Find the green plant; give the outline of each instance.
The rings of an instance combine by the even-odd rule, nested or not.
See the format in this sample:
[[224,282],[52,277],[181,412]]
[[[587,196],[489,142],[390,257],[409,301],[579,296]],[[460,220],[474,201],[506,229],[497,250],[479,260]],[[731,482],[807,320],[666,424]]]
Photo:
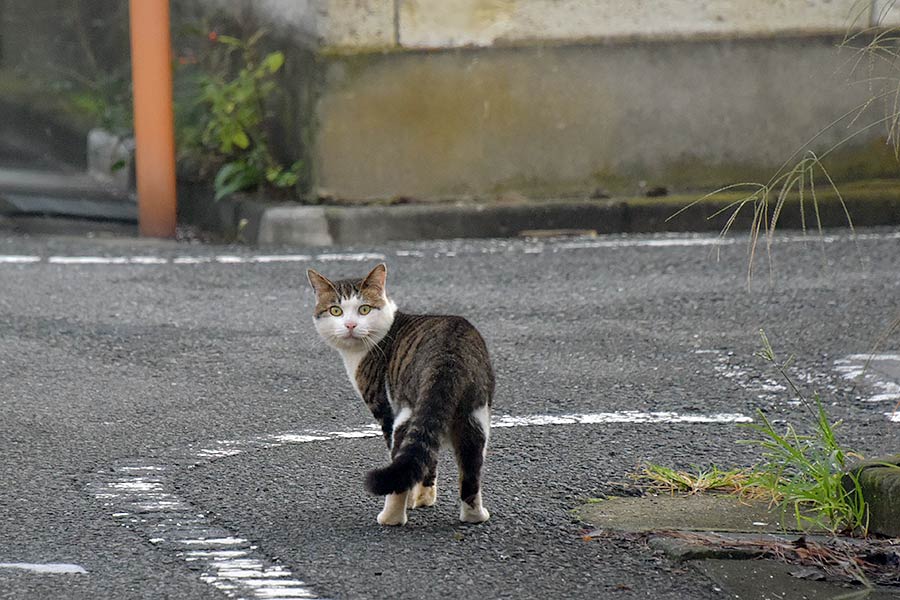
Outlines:
[[[832,423],[818,395],[814,394],[811,402],[802,394],[787,372],[793,357],[779,363],[765,333],[760,331],[763,347],[758,355],[776,368],[787,382],[794,394],[809,413],[808,433],[801,433],[790,423],[780,430],[759,410],[758,415],[760,422],[743,425],[759,434],[760,438],[743,442],[760,446],[763,450],[765,462],[754,469],[750,480],[752,484],[771,491],[785,510],[793,513],[800,528],[812,526],[835,532],[841,531],[866,533],[868,518],[867,507],[856,475],[849,468],[850,459],[862,459],[860,455],[840,445],[834,433],[841,421]],[[849,489],[845,488],[844,481],[850,481]]]
[[[900,159],[900,79],[897,60],[900,55],[900,29],[881,26],[883,21],[897,1],[891,0],[878,6],[878,12],[872,15],[873,26],[860,28],[858,24],[873,7],[867,2],[859,2],[854,11],[852,22],[839,48],[852,53],[846,62],[855,74],[863,66],[867,66],[867,75],[854,82],[869,85],[869,97],[827,124],[797,148],[772,175],[767,182],[739,182],[720,187],[690,203],[670,216],[670,220],[700,203],[726,192],[746,192],[709,217],[713,219],[728,215],[719,234],[726,237],[740,214],[750,211],[751,217],[747,279],[749,284],[754,270],[759,242],[765,240],[771,275],[771,244],[785,205],[791,196],[798,197],[802,231],[813,227],[822,235],[822,225],[818,187],[831,190],[842,208],[849,228],[854,231],[853,221],[840,191],[823,162],[827,157],[859,136],[878,127],[885,127],[887,142],[893,146],[895,158]],[[848,129],[847,134],[821,152],[812,151],[812,145],[826,133],[841,125]],[[877,103],[884,103],[884,114],[871,118],[869,110]],[[812,223],[806,222],[809,209],[812,213]],[[887,69],[886,75],[875,71],[879,68]]]
[[764,461],[752,468],[726,469],[714,466],[685,471],[654,464],[644,464],[641,470],[631,478],[656,490],[668,493],[683,493],[726,492],[753,499],[767,498],[781,506],[785,513],[793,515],[799,529],[821,529],[829,531],[866,534],[868,518],[867,508],[857,476],[850,467],[851,460],[862,460],[862,455],[841,446],[834,432],[840,423],[831,421],[818,395],[814,394],[811,402],[795,384],[788,372],[793,356],[780,363],[765,333],[761,330],[762,349],[757,355],[776,368],[787,382],[791,390],[808,412],[809,419],[802,424],[803,432],[789,422],[781,430],[762,412],[758,411],[759,423],[741,424],[758,434],[758,438],[739,442],[762,447]]
[[196,94],[192,111],[182,111],[182,131],[180,137],[183,144],[197,153],[206,154],[202,160],[217,167],[214,183],[216,200],[238,191],[256,189],[265,185],[288,189],[298,183],[302,165],[299,160],[286,167],[275,157],[266,124],[269,102],[277,90],[276,74],[282,69],[285,59],[283,52],[276,51],[260,56],[258,45],[266,32],[260,30],[245,40],[213,32],[206,36],[211,45],[205,60],[197,61]]

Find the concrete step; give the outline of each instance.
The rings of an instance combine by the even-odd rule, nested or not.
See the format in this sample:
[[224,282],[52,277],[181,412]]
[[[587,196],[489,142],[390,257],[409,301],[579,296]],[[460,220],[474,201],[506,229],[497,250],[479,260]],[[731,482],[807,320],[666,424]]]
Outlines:
[[0,168],[0,216],[12,217],[33,216],[49,216],[134,223],[137,219],[137,206],[134,194],[84,173],[67,173],[18,169]]
[[12,193],[65,198],[73,197],[80,198],[100,198],[125,202],[134,202],[132,194],[128,191],[85,173],[66,173],[55,171],[41,171],[25,169],[0,168],[0,193],[8,192]]

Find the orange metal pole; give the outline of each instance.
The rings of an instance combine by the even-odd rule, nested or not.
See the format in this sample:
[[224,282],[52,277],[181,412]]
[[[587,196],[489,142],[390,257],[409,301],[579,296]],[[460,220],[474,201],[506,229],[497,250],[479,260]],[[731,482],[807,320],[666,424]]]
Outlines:
[[139,231],[142,236],[161,237],[174,237],[176,224],[176,200],[175,157],[169,0],[130,0],[131,59],[133,84]]

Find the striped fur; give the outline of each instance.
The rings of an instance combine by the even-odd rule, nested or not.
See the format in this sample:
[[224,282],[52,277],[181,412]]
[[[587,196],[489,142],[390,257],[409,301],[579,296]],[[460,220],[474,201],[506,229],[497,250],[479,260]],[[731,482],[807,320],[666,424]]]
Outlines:
[[[346,365],[356,365],[350,379],[382,428],[393,459],[388,466],[371,471],[366,478],[366,489],[377,495],[387,495],[385,509],[379,517],[379,523],[401,524],[406,522],[405,506],[414,507],[420,497],[433,504],[438,449],[445,443],[453,447],[460,473],[461,520],[480,523],[489,517],[481,504],[481,474],[489,433],[489,418],[494,388],[494,377],[485,342],[477,330],[464,318],[455,316],[415,315],[398,312],[385,293],[386,268],[379,264],[363,281],[344,280],[333,283],[311,269],[309,279],[317,293],[316,326],[323,338],[340,352]],[[373,326],[373,338],[351,347],[347,338],[336,341],[325,334],[334,324],[320,324],[321,319],[334,319],[329,310],[334,305],[351,308],[361,303],[378,308],[380,328]],[[407,502],[406,495],[411,489],[416,496]],[[384,330],[388,313],[391,317],[389,327]]]

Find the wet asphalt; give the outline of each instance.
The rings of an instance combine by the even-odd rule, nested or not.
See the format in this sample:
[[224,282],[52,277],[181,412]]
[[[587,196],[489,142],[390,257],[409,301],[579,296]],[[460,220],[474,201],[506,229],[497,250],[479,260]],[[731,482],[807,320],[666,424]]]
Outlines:
[[[900,311],[900,238],[894,230],[871,230],[818,241],[774,243],[771,276],[763,253],[751,285],[746,280],[747,248],[743,241],[720,248],[671,242],[699,238],[638,236],[585,240],[432,242],[334,250],[349,261],[311,249],[283,250],[312,256],[310,262],[50,265],[50,256],[248,257],[262,252],[248,248],[73,238],[9,237],[0,239],[0,255],[42,256],[33,264],[0,265],[0,562],[78,564],[87,575],[43,575],[0,567],[0,598],[224,598],[228,580],[214,586],[209,562],[189,561],[178,544],[165,542],[172,521],[150,513],[125,515],[121,498],[103,498],[95,486],[126,460],[166,465],[165,487],[187,507],[175,516],[202,515],[206,525],[252,543],[254,557],[288,570],[316,596],[334,598],[719,598],[722,592],[695,571],[667,561],[638,542],[613,537],[589,541],[570,511],[586,499],[614,493],[643,460],[672,465],[750,465],[759,457],[754,448],[736,443],[749,433],[734,424],[636,423],[495,428],[485,475],[485,503],[493,517],[482,527],[458,524],[454,466],[447,455],[440,466],[438,506],[413,511],[405,528],[381,528],[374,523],[380,502],[363,491],[363,474],[386,458],[377,438],[341,438],[299,443],[246,445],[235,455],[198,459],[198,449],[289,433],[354,431],[372,422],[347,381],[340,360],[317,339],[309,318],[313,300],[303,273],[310,264],[328,276],[362,275],[377,261],[355,253],[383,254],[389,267],[388,291],[404,311],[464,314],[483,332],[492,353],[498,381],[494,415],[522,416],[631,411],[697,414],[736,413],[796,421],[804,415],[755,353],[762,327],[781,356],[797,355],[793,373],[805,391],[819,390],[848,445],[868,455],[898,450],[900,424],[887,420],[892,404],[865,402],[868,391],[841,377],[834,361],[869,350]],[[883,339],[880,352],[898,352],[900,337]]]

